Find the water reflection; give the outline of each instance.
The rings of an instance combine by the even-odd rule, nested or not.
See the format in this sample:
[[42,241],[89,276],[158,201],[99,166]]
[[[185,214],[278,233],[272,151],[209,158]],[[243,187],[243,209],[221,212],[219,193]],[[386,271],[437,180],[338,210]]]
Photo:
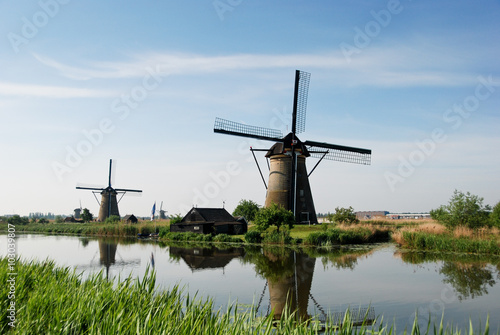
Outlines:
[[[81,269],[90,268],[96,268],[94,261],[98,253],[99,257],[99,264],[105,272],[106,279],[110,279],[110,269],[113,267],[121,267],[121,268],[129,266],[134,267],[139,266],[141,262],[139,258],[123,259],[118,252],[119,259],[117,262],[117,256],[118,244],[129,244],[132,242],[116,238],[106,238],[97,240],[98,248],[88,265],[77,265],[77,267]],[[81,238],[80,241],[84,248],[88,247],[92,239],[88,238]]]
[[275,319],[280,319],[286,308],[296,312],[299,319],[305,320],[311,317],[308,314],[308,306],[316,259],[307,255],[305,253],[283,248],[264,248],[262,252],[254,250],[247,254],[246,260],[254,264],[256,272],[266,280],[266,284],[269,290],[270,307],[274,312]]
[[[396,251],[395,256],[401,258],[405,263],[417,264],[428,263],[430,262],[439,264],[440,260],[442,265],[438,272],[444,276],[443,282],[451,285],[457,294],[457,296],[460,301],[471,298],[472,299],[488,293],[488,288],[493,287],[496,283],[494,272],[497,272],[496,278],[500,279],[500,270],[499,272],[500,263],[497,257],[489,257],[475,255],[459,254],[443,254],[420,252],[406,252]],[[496,263],[496,269],[491,265]]]
[[173,259],[178,260],[182,259],[193,272],[208,269],[215,269],[219,268],[223,270],[232,259],[242,257],[244,254],[244,248],[233,247],[224,249],[219,249],[213,246],[207,247],[195,247],[191,248],[176,246],[170,246],[170,257]]

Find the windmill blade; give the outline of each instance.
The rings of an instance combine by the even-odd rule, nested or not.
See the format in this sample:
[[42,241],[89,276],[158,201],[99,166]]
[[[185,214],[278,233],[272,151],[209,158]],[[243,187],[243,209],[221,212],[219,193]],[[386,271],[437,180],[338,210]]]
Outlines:
[[320,142],[310,141],[305,141],[303,145],[306,145],[309,152],[313,157],[320,158],[327,152],[324,158],[325,159],[343,162],[360,164],[367,165],[371,165],[371,150],[367,149],[344,146]]
[[93,187],[90,187],[76,186],[76,189],[82,189],[91,190],[102,191],[106,188]]
[[277,142],[281,141],[283,137],[281,130],[247,125],[219,118],[215,118],[214,132],[219,133],[238,136],[254,138],[262,140],[267,140]]
[[292,122],[292,133],[296,134],[301,133],[305,131],[305,120],[306,114],[308,93],[310,77],[310,73],[302,71],[296,70],[295,84],[294,93],[294,100]]
[[110,159],[109,171],[108,186],[109,187],[111,187],[111,183],[112,167],[112,159]]
[[113,189],[117,192],[131,192],[142,193],[142,190],[126,189],[121,189],[115,188],[117,189]]

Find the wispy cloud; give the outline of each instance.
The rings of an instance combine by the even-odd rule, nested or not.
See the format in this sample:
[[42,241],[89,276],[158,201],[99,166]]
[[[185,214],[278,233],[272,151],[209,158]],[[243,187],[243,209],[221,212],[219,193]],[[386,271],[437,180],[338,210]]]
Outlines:
[[372,86],[451,86],[468,85],[476,81],[477,73],[471,73],[469,66],[456,59],[451,60],[438,52],[429,51],[425,58],[415,49],[402,46],[398,47],[379,49],[374,48],[364,51],[353,61],[348,64],[340,52],[334,51],[316,54],[285,54],[281,55],[255,54],[240,54],[216,56],[182,53],[160,52],[152,52],[132,55],[129,60],[121,61],[101,61],[91,63],[87,66],[75,66],[62,63],[45,56],[35,55],[38,61],[47,66],[56,69],[62,76],[73,79],[85,80],[92,79],[114,79],[144,77],[147,68],[153,68],[161,76],[172,75],[210,74],[241,70],[265,70],[285,68],[318,69],[325,71],[335,71],[335,74],[344,85],[355,86],[367,85]]
[[58,86],[39,85],[23,84],[3,82],[0,82],[0,96],[34,97],[47,98],[89,98],[112,97],[117,95],[117,93],[112,91],[92,89],[82,88],[74,88]]

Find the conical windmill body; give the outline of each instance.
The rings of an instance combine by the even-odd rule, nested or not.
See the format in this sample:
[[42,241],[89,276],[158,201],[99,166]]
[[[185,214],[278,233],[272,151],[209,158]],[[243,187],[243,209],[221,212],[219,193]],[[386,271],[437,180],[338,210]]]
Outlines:
[[122,199],[118,200],[117,195],[122,192],[122,197],[127,192],[132,192],[141,193],[143,190],[123,189],[113,188],[111,184],[112,163],[112,159],[110,159],[109,173],[108,182],[108,186],[105,188],[81,187],[77,186],[76,189],[81,189],[92,190],[94,194],[99,192],[101,195],[101,199],[98,220],[102,222],[108,217],[113,215],[120,216],[118,208],[118,202]]
[[[323,159],[368,165],[371,158],[371,150],[312,141],[302,141],[298,139],[297,134],[305,131],[305,118],[310,74],[297,69],[295,78],[294,101],[292,119],[292,131],[284,137],[280,130],[251,126],[217,118],[215,122],[214,132],[277,142],[268,150],[250,149],[254,151],[267,151],[266,156],[270,160],[268,185],[264,182],[267,189],[265,207],[275,203],[293,212],[297,222],[317,223],[317,219],[311,190],[309,182],[309,176]],[[312,156],[320,159],[308,175],[306,166],[306,158]]]

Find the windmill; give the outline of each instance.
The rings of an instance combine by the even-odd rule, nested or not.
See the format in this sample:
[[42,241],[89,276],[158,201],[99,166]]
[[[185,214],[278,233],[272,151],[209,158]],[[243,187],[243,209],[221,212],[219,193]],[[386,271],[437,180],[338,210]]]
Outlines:
[[[292,128],[290,133],[284,136],[280,130],[247,125],[219,118],[215,119],[214,132],[276,142],[270,149],[256,149],[250,148],[255,159],[254,151],[267,151],[265,156],[270,160],[268,184],[266,184],[260,168],[257,163],[258,168],[267,190],[265,204],[266,208],[274,202],[293,212],[297,222],[317,222],[315,209],[309,182],[309,176],[323,159],[369,165],[371,160],[371,150],[313,141],[301,141],[296,135],[305,131],[305,120],[310,74],[296,69],[292,120]],[[320,158],[309,174],[307,174],[305,159],[310,156]]]
[[[112,158],[110,160],[108,186],[104,188],[92,187],[85,187],[77,186],[76,189],[82,189],[91,190],[96,198],[97,202],[99,203],[95,194],[100,192],[101,198],[98,220],[102,222],[108,217],[112,215],[116,215],[119,216],[118,203],[126,192],[134,192],[141,193],[142,190],[123,189],[113,188],[111,184]],[[120,198],[117,202],[117,194],[122,193]]]
[[159,219],[162,220],[166,220],[166,212],[168,212],[162,209],[163,202],[162,200],[159,212]]

